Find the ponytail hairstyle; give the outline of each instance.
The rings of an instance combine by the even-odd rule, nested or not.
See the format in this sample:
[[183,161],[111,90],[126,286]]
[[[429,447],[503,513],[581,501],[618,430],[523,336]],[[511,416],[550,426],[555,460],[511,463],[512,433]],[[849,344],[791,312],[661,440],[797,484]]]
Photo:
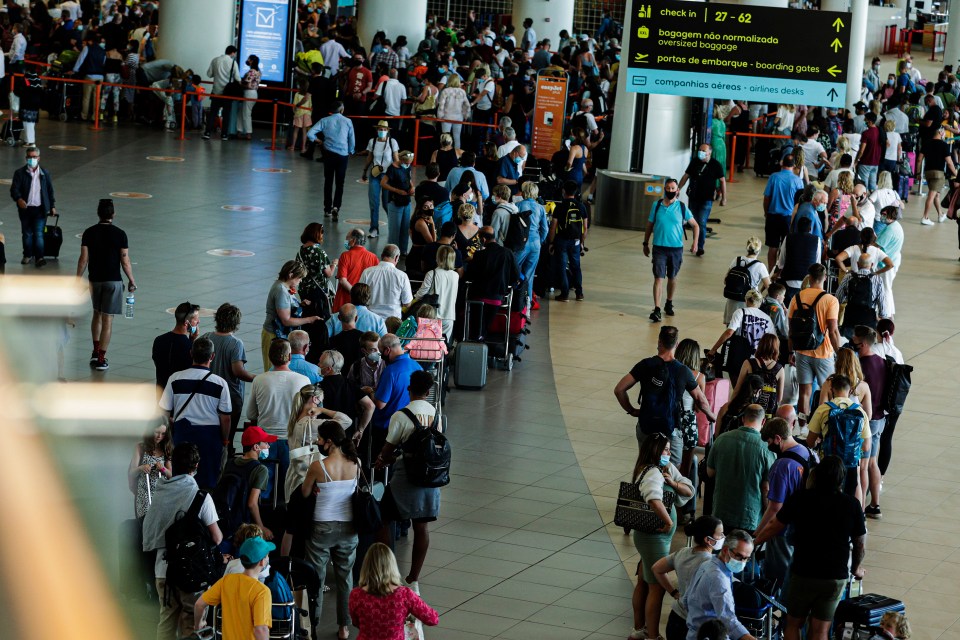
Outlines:
[[314,397],[323,393],[319,386],[310,384],[302,387],[293,398],[293,405],[288,423],[288,438],[292,438],[296,424],[305,405],[307,405]]
[[318,438],[331,441],[334,445],[339,448],[345,457],[352,462],[359,465],[360,463],[355,444],[352,439],[347,437],[341,425],[337,422],[333,420],[327,420],[320,425],[317,431]]
[[860,233],[860,247],[862,252],[866,253],[869,247],[876,242],[877,236],[873,228],[869,227],[864,227]]
[[722,525],[721,520],[711,515],[704,515],[699,517],[685,526],[684,530],[687,536],[692,537],[695,545],[712,546],[706,544],[705,538],[713,536],[718,526]]

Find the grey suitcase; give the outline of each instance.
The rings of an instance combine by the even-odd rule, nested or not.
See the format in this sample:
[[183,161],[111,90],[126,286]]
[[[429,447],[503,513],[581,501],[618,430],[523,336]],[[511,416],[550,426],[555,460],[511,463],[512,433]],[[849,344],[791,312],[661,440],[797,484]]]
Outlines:
[[457,346],[454,368],[454,381],[457,388],[462,389],[480,390],[486,385],[488,361],[488,345],[481,342],[472,342],[464,341]]

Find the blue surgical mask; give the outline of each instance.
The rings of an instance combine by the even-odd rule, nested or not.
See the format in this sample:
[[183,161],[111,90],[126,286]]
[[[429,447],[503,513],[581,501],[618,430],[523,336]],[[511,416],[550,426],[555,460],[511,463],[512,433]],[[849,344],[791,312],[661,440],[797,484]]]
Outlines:
[[345,250],[349,250],[350,249],[350,245],[349,242],[344,242],[343,247]]
[[707,153],[703,151],[698,151],[697,156],[700,161],[706,161],[707,159]]
[[615,56],[615,60],[619,62],[621,60],[621,56],[620,54],[616,54]]
[[376,351],[366,355],[367,360],[374,364],[381,362],[382,357],[379,351]]
[[28,158],[27,161],[27,166],[31,168],[35,168],[37,167],[39,163],[39,159],[37,158]]
[[821,213],[825,211],[827,205],[824,203],[819,203],[821,204],[817,204],[815,208],[817,212],[821,212]]
[[736,574],[741,573],[745,569],[746,563],[745,561],[733,559],[729,559],[725,564],[728,569],[731,573]]
[[522,164],[523,162],[523,157],[519,156],[518,155],[515,159],[515,163],[518,165]]
[[198,330],[198,326],[189,325],[188,328],[188,332],[191,334],[195,334]]
[[405,170],[410,168],[412,164],[408,163],[402,163],[401,166]]
[[660,467],[667,467],[670,463],[670,456],[666,455],[668,456],[661,456],[659,459],[659,463]]
[[887,85],[892,86],[893,86],[895,81],[892,79],[888,79],[887,84]]
[[265,449],[261,449],[258,453],[258,457],[260,460],[264,460],[268,458],[269,454],[269,448]]

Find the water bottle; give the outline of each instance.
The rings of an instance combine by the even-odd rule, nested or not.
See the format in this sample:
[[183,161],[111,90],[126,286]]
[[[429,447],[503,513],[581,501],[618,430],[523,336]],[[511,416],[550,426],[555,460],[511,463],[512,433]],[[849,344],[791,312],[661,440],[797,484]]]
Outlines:
[[124,314],[125,318],[130,319],[134,318],[134,314],[135,296],[131,291],[126,298],[125,310]]

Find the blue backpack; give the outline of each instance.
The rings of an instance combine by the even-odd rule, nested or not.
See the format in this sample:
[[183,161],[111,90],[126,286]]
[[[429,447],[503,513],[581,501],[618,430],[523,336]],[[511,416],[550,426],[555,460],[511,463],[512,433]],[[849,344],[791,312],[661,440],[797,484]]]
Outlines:
[[283,604],[294,602],[293,593],[286,579],[272,566],[270,572],[263,584],[269,588],[271,593],[272,609],[272,617],[273,621],[290,620],[293,614],[294,606],[290,604]]
[[434,212],[434,220],[436,228],[439,229],[444,223],[452,220],[453,212],[452,204],[449,200],[436,205]]
[[863,421],[864,417],[859,404],[855,403],[844,409],[831,402],[826,402],[829,409],[827,424],[827,432],[823,439],[822,452],[824,456],[834,455],[840,458],[847,469],[857,467],[861,458],[863,439],[861,435]]

